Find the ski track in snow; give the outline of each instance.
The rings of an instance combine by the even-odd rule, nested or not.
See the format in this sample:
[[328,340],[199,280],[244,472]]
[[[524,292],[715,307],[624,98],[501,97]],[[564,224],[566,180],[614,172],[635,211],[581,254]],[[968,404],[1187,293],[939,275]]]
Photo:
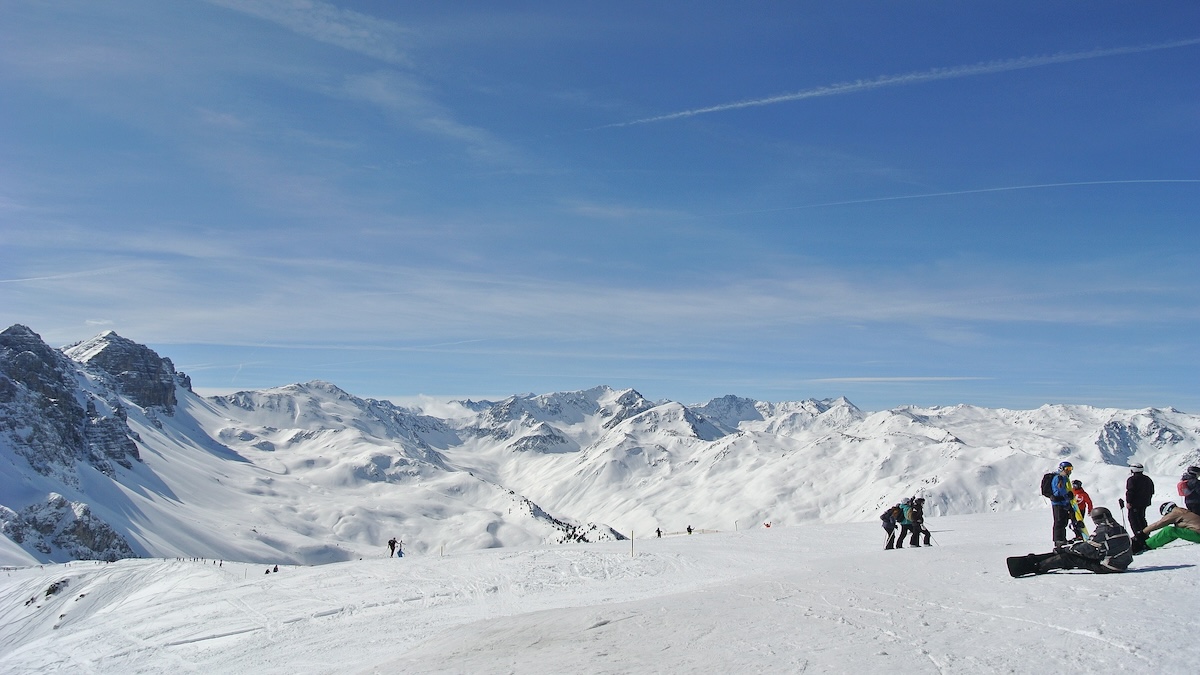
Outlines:
[[[0,575],[0,673],[179,673],[499,673],[912,672],[1044,672],[1049,659],[1056,673],[1193,673],[1200,646],[1173,638],[1200,598],[1199,547],[1185,543],[1138,556],[1130,574],[1105,576],[1074,572],[1011,580],[1002,558],[1043,549],[1050,514],[1038,511],[937,518],[938,547],[882,551],[882,530],[874,523],[799,527],[642,540],[631,557],[628,542],[366,560],[312,567],[284,567],[269,576],[261,565],[148,559],[13,569]],[[65,579],[69,585],[56,595],[44,596],[48,584]]]

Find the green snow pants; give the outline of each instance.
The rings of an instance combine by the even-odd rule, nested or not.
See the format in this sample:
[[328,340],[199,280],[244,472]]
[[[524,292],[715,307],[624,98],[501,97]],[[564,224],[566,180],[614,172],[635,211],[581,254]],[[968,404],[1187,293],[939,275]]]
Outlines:
[[1195,543],[1200,543],[1200,534],[1192,530],[1172,525],[1168,525],[1163,528],[1153,533],[1146,542],[1147,547],[1151,549],[1157,549],[1176,539],[1183,539]]

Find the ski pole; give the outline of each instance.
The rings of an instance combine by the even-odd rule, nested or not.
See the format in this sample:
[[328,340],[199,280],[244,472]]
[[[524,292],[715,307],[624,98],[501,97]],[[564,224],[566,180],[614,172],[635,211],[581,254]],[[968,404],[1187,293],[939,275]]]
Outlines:
[[1121,512],[1122,518],[1122,523],[1123,527],[1127,527],[1125,519],[1125,502],[1122,498],[1118,500]]

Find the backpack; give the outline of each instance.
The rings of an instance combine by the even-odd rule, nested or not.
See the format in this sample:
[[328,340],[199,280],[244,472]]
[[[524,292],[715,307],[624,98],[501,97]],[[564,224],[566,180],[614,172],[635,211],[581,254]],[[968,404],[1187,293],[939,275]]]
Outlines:
[[1044,474],[1041,480],[1041,492],[1042,496],[1053,499],[1055,498],[1053,490],[1053,481],[1057,473],[1055,472],[1049,472]]

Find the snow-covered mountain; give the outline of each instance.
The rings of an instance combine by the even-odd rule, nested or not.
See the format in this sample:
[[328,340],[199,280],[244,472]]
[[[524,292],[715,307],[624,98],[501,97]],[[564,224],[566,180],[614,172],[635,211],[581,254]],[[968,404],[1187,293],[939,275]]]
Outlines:
[[1173,498],[1175,479],[1186,465],[1200,462],[1200,417],[1171,409],[1118,410],[1052,404],[1028,412],[961,406],[864,412],[843,398],[774,403],[728,396],[700,405],[648,400],[633,390],[596,389],[456,403],[457,414],[436,416],[378,400],[357,398],[326,381],[207,398],[193,393],[189,378],[152,350],[110,332],[60,350],[49,347],[31,330],[18,324],[0,333],[0,563],[14,564],[84,558],[199,557],[260,562],[317,563],[378,556],[393,535],[415,553],[619,538],[660,528],[733,530],[762,524],[870,521],[887,504],[920,491],[932,516],[1040,507],[1039,476],[1069,458],[1096,503],[1116,504],[1131,460],[1144,462],[1162,498]]

